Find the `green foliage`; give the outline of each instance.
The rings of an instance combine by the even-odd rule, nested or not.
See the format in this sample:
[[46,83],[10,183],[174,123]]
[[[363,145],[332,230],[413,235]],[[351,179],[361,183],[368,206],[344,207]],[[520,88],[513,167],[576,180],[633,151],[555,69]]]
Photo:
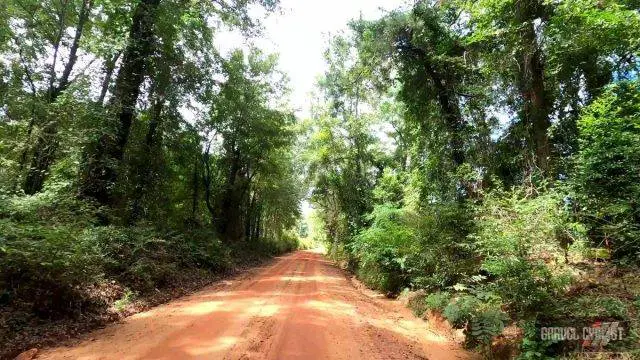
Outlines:
[[437,291],[439,292],[432,293],[426,296],[424,300],[427,309],[437,311],[443,311],[450,302],[451,294],[445,291]]
[[389,204],[398,207],[402,207],[404,194],[403,178],[405,174],[392,172],[389,168],[387,168],[380,179],[378,184],[373,190],[373,195],[376,203],[383,204]]
[[121,311],[123,310],[134,301],[136,297],[136,293],[130,290],[131,289],[126,289],[122,297],[114,302],[113,306],[116,310]]
[[481,268],[494,280],[486,286],[501,296],[512,311],[522,314],[538,311],[562,290],[567,280],[565,271],[560,264],[567,261],[569,242],[580,242],[583,236],[579,225],[572,223],[561,202],[561,196],[558,192],[550,191],[533,198],[528,198],[526,189],[517,189],[510,193],[496,192],[486,196],[477,216],[478,231],[471,236],[478,246],[478,253],[483,257]]
[[472,295],[463,295],[452,300],[443,310],[443,314],[452,325],[457,328],[464,327],[466,323],[470,321],[476,311],[481,305],[481,301],[476,297]]
[[473,252],[474,245],[466,240],[466,236],[473,226],[471,222],[471,210],[467,206],[456,203],[451,204],[427,205],[413,217],[413,225],[416,229],[418,240],[416,245],[418,252],[412,261],[412,286],[419,288],[424,288],[431,291],[446,288],[462,281],[475,272],[477,267],[477,261]]
[[[638,103],[638,81],[622,81],[606,89],[613,80],[638,77],[639,18],[636,5],[622,1],[509,1],[484,0],[478,1],[418,2],[406,8],[393,10],[376,20],[352,20],[350,34],[335,37],[325,55],[329,69],[318,86],[326,101],[314,110],[307,149],[314,205],[323,213],[321,220],[333,255],[340,253],[369,286],[396,294],[402,287],[428,291],[431,295],[415,298],[410,305],[418,315],[428,308],[441,309],[454,325],[465,328],[470,344],[482,345],[487,354],[492,338],[500,333],[507,320],[526,320],[522,356],[534,358],[565,350],[559,345],[539,341],[534,335],[536,323],[568,317],[561,299],[571,297],[568,291],[581,277],[580,261],[608,261],[608,254],[629,264],[637,260],[638,201]],[[591,310],[605,308],[615,317],[625,315],[620,304],[609,301],[582,306]],[[361,102],[367,104],[367,117],[357,107]],[[379,137],[382,128],[387,137]]]
[[33,311],[43,316],[76,312],[83,303],[83,297],[79,288],[99,280],[102,274],[102,258],[99,245],[82,236],[77,228],[62,225],[54,227],[41,225],[17,223],[4,218],[0,223],[0,263],[2,270],[0,277],[0,285],[4,292],[10,293],[11,300],[20,299],[28,300],[32,303]]
[[386,205],[381,205],[376,207],[370,216],[371,226],[356,236],[350,246],[351,252],[358,265],[358,273],[367,284],[376,289],[392,292],[397,292],[409,284],[408,274],[412,270],[408,268],[409,257],[416,253],[414,230],[407,225],[407,217],[412,215],[405,211]]
[[521,352],[518,359],[551,359],[555,357],[548,356],[549,349],[559,341],[557,340],[541,340],[540,335],[540,329],[534,320],[530,320],[522,322],[521,327],[523,330],[523,339],[520,348]]
[[[369,21],[362,18],[350,22],[350,31],[333,36],[324,55],[328,69],[319,79],[310,119],[298,122],[287,102],[287,79],[278,67],[276,54],[265,54],[253,47],[222,55],[212,41],[220,29],[229,27],[248,35],[259,35],[259,22],[250,15],[257,5],[270,13],[279,6],[276,0],[236,0],[216,2],[93,0],[54,1],[10,0],[0,3],[0,303],[14,305],[23,301],[43,316],[80,313],[90,306],[89,287],[111,280],[128,289],[114,306],[123,307],[136,296],[170,285],[186,270],[213,272],[228,270],[240,253],[245,258],[273,255],[324,241],[332,258],[343,262],[370,286],[394,295],[406,288],[430,293],[415,300],[415,311],[440,310],[456,327],[465,328],[469,344],[482,346],[485,353],[510,317],[525,329],[522,358],[538,358],[566,350],[561,345],[538,340],[536,329],[545,321],[615,319],[633,322],[637,312],[624,295],[582,293],[577,285],[588,263],[636,264],[640,258],[640,88],[639,81],[640,17],[637,0],[494,0],[418,1]],[[307,193],[316,213],[311,231],[299,225],[300,203]]]
[[300,214],[298,205],[304,190],[299,186],[297,156],[294,151],[295,137],[294,116],[280,99],[287,92],[285,77],[276,70],[277,56],[264,54],[255,48],[246,53],[238,49],[222,62],[225,79],[217,95],[210,98],[211,109],[208,117],[199,124],[204,132],[205,152],[203,159],[205,195],[205,202],[214,224],[221,236],[229,240],[254,239],[261,237],[269,237],[271,242],[285,236],[284,232],[295,227]]
[[578,123],[580,131],[580,151],[576,158],[575,185],[582,216],[589,227],[589,235],[594,244],[599,247],[605,246],[611,248],[617,258],[637,262],[640,255],[640,229],[638,225],[640,213],[637,200],[640,196],[640,84],[636,81],[619,83],[609,89],[584,111]]
[[[6,206],[0,220],[0,286],[11,302],[17,304],[21,301],[30,303],[33,311],[42,316],[77,315],[89,305],[88,296],[85,292],[88,287],[109,279],[114,279],[135,291],[145,292],[168,285],[185,269],[202,269],[210,271],[222,271],[228,269],[232,262],[230,250],[219,241],[211,230],[196,228],[183,232],[164,232],[152,227],[95,226],[90,214],[95,208],[85,203],[47,192],[31,197],[4,198]],[[50,203],[51,197],[58,200]]]
[[54,223],[83,225],[92,223],[101,209],[89,202],[81,201],[62,190],[63,191],[46,191],[33,196],[24,197],[7,195],[3,196],[0,195],[0,218],[12,220],[18,222],[39,224]]
[[505,313],[498,308],[489,308],[481,311],[476,317],[472,318],[468,330],[468,335],[474,340],[483,345],[484,351],[489,352],[491,349],[491,342],[495,336],[497,336],[501,334],[504,328],[506,322],[510,319]]
[[506,323],[509,319],[508,315],[500,309],[500,298],[490,293],[484,293],[480,292],[475,294],[467,294],[456,297],[449,304],[444,307],[443,314],[452,325],[457,328],[464,328],[468,345],[481,345],[486,353],[490,350],[490,345],[493,338],[501,333]]
[[588,319],[593,321],[606,319],[620,320],[624,321],[629,319],[629,312],[626,304],[617,298],[608,296],[586,295],[573,300],[567,307],[567,311],[575,318],[580,319]]
[[351,255],[356,263],[358,274],[371,287],[397,294],[403,287],[414,287],[435,290],[455,284],[473,271],[475,262],[470,256],[471,252],[467,243],[459,240],[465,232],[465,228],[468,224],[465,211],[455,206],[449,209],[440,208],[436,211],[419,213],[406,209],[399,209],[390,205],[378,205],[372,212],[369,219],[371,226],[359,233],[350,244]]
[[229,253],[210,231],[198,231],[182,233],[163,234],[152,228],[139,227],[125,228],[109,226],[96,228],[86,233],[89,238],[101,248],[106,273],[117,276],[123,283],[130,284],[134,289],[146,291],[169,284],[173,276],[182,269],[193,268],[200,268],[215,271],[224,270],[230,266]]
[[290,232],[286,232],[277,238],[265,238],[260,240],[255,246],[260,249],[260,253],[272,255],[278,255],[290,252],[296,250],[300,248],[299,239],[294,233]]

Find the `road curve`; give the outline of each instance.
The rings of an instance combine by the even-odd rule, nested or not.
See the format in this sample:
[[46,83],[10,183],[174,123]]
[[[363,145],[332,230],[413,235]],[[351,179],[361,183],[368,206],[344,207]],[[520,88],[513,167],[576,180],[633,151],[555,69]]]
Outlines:
[[470,356],[447,339],[429,330],[424,322],[412,316],[408,310],[394,302],[373,297],[355,288],[343,272],[315,252],[300,251],[280,258],[272,265],[236,279],[222,282],[192,295],[128,318],[122,322],[91,333],[77,345],[50,349],[41,352],[37,359],[137,359],[144,360],[177,359],[368,359],[464,359]]

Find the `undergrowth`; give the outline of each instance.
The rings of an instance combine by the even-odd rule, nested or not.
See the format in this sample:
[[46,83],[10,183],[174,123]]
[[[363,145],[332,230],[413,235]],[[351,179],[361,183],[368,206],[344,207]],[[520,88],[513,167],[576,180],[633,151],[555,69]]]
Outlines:
[[1,199],[0,214],[0,306],[4,315],[0,317],[0,343],[7,345],[0,352],[0,358],[11,354],[46,335],[37,335],[48,326],[75,328],[74,322],[82,322],[81,328],[90,327],[129,312],[135,302],[157,297],[163,291],[183,293],[183,289],[193,289],[192,284],[206,284],[222,274],[245,264],[255,264],[271,256],[294,250],[298,247],[298,239],[291,234],[279,239],[263,239],[230,243],[223,243],[211,229],[200,226],[190,226],[175,230],[159,228],[147,223],[139,223],[134,226],[100,225],[98,220],[101,209],[83,200],[43,192],[35,196],[15,198],[5,197]]
[[[572,205],[562,187],[551,189],[538,189],[535,196],[526,188],[486,193],[481,204],[473,208],[428,214],[388,206],[376,207],[371,216],[371,226],[352,239],[345,252],[335,252],[355,259],[356,274],[370,287],[395,295],[404,289],[422,291],[408,303],[416,315],[421,316],[429,310],[442,314],[454,328],[464,329],[467,347],[477,348],[488,357],[493,357],[496,338],[503,338],[515,348],[520,358],[531,359],[550,358],[578,351],[598,351],[578,341],[546,341],[541,338],[541,327],[591,327],[603,322],[617,322],[624,328],[625,338],[608,343],[606,350],[630,353],[637,348],[639,307],[637,268],[592,256],[594,249],[587,236],[587,228],[572,214]],[[458,221],[472,231],[464,238],[456,238],[450,227]],[[520,330],[508,340],[503,332],[507,326],[516,326]],[[472,226],[458,219],[466,215],[473,217]],[[596,248],[603,254],[609,250]]]

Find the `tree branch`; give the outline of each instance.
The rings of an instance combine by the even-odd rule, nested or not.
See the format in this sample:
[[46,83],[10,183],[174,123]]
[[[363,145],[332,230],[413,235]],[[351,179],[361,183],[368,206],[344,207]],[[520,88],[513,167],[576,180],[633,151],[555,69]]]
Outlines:
[[78,22],[76,28],[72,45],[70,49],[69,60],[66,65],[57,88],[55,89],[56,95],[65,90],[68,86],[70,84],[69,79],[71,73],[77,60],[77,53],[83,32],[84,26],[88,19],[89,13],[92,6],[92,0],[83,0],[82,6],[80,10]]

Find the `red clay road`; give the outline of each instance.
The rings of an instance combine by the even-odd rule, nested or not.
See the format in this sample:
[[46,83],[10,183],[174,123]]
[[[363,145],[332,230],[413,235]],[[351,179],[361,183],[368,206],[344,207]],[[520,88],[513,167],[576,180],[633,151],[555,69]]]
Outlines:
[[356,288],[343,272],[316,252],[300,251],[280,258],[269,266],[228,281],[221,282],[197,293],[128,318],[124,321],[92,333],[75,346],[43,350],[37,359],[142,359],[146,360],[173,359],[311,359],[463,359],[472,357],[454,343],[430,330],[425,322],[416,318],[405,308],[396,302],[378,298]]

